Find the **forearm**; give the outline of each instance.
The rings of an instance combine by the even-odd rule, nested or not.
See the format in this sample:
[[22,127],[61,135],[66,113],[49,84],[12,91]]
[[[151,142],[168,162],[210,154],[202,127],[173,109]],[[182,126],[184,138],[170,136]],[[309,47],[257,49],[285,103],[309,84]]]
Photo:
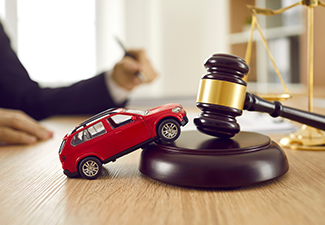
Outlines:
[[105,82],[104,74],[97,75],[99,76],[78,82],[68,87],[57,88],[53,89],[51,88],[39,89],[24,97],[25,98],[22,104],[21,109],[34,118],[38,120],[54,115],[65,115],[88,114],[94,114],[112,107],[125,107],[126,102],[116,105],[108,91]]

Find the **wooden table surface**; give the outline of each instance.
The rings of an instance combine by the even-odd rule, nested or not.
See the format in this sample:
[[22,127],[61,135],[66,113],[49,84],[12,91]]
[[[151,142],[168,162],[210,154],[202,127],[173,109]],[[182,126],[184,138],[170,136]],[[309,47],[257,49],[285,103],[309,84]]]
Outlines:
[[[306,151],[285,149],[290,168],[288,173],[281,178],[261,184],[233,190],[225,190],[215,189],[211,190],[186,188],[169,185],[147,178],[138,171],[138,163],[141,151],[140,149],[113,162],[104,165],[103,174],[97,179],[91,181],[79,178],[75,179],[69,179],[63,174],[58,155],[58,150],[63,136],[85,118],[81,117],[54,117],[41,122],[47,127],[55,132],[54,139],[28,146],[0,146],[0,178],[0,224],[148,224],[175,224],[179,225],[200,224],[307,224],[325,224],[325,151]],[[279,141],[282,136],[273,136],[272,140]]]

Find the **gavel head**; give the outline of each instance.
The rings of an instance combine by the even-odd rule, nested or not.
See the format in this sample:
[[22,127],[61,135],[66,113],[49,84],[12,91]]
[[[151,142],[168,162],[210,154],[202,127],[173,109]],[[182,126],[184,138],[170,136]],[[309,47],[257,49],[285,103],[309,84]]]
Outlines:
[[249,71],[249,67],[246,63],[245,60],[239,57],[227,54],[214,54],[207,59],[204,65],[208,72],[207,74],[203,75],[201,79],[198,93],[196,106],[203,111],[198,116],[194,118],[194,123],[199,131],[214,136],[222,138],[228,138],[232,137],[240,131],[240,127],[236,120],[236,116],[241,116],[245,100],[246,90],[246,82],[242,79]]

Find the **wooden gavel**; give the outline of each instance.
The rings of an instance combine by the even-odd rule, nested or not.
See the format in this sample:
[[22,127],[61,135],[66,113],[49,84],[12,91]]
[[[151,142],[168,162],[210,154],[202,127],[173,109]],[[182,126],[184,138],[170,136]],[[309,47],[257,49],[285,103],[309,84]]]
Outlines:
[[323,130],[325,130],[325,116],[289,107],[284,106],[278,101],[271,102],[257,96],[246,91],[247,85],[242,79],[249,71],[249,67],[243,58],[227,54],[214,54],[206,60],[204,65],[208,73],[202,76],[198,93],[196,106],[202,110],[200,114],[194,118],[194,123],[199,131],[214,136],[222,138],[228,138],[232,137],[240,131],[240,127],[235,118],[241,115],[243,109],[250,111],[264,112],[268,113],[273,117],[279,116]]

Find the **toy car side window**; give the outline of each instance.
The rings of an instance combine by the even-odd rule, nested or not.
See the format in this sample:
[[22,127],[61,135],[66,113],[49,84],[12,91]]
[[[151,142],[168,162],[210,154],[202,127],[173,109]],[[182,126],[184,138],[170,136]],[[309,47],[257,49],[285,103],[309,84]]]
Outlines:
[[75,134],[71,142],[72,145],[75,146],[89,140],[93,138],[101,135],[105,133],[106,133],[106,131],[102,123],[103,122],[99,122],[94,125],[86,129]]
[[107,132],[106,131],[102,123],[103,122],[99,122],[94,125],[88,128],[89,133],[91,134],[91,138],[94,138],[95,137],[103,134]]
[[113,129],[124,125],[129,123],[133,121],[132,118],[132,116],[126,115],[115,115],[109,118],[112,120],[113,120],[114,123],[110,123]]
[[74,135],[74,136],[71,142],[72,145],[75,146],[84,142],[85,141],[89,140],[90,139],[90,135],[88,131],[86,130],[82,130],[84,131],[81,131]]

